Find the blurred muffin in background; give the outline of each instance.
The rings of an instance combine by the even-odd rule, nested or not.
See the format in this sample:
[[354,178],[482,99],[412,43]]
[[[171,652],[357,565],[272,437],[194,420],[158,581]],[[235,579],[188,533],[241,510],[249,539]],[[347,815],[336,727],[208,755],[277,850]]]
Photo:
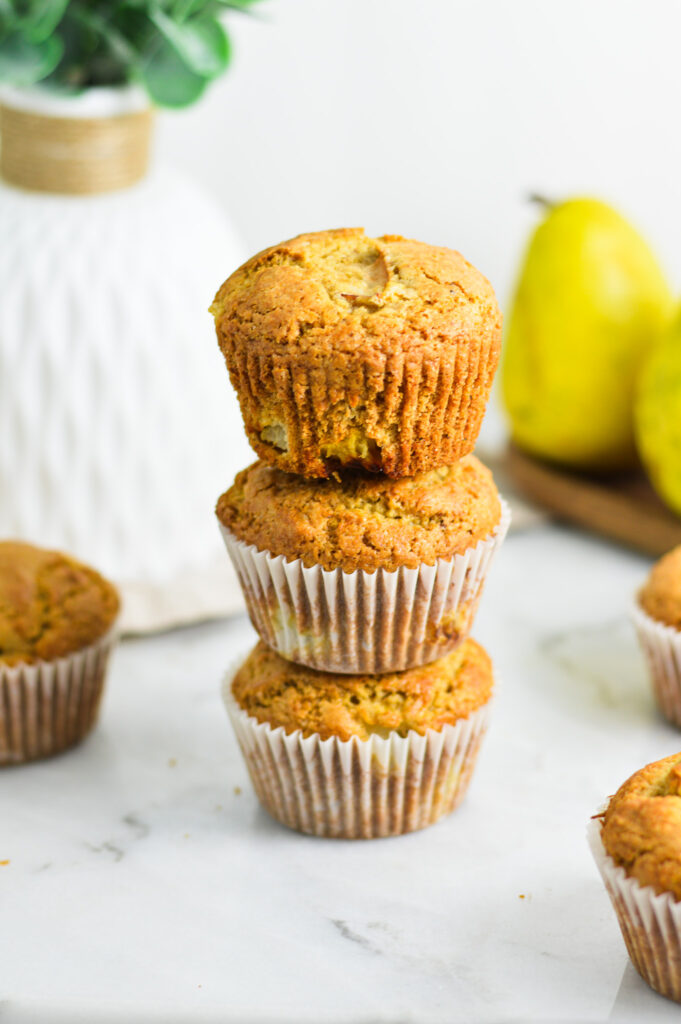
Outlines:
[[639,605],[653,620],[681,631],[681,545],[666,554],[654,565],[648,579],[639,594]]
[[638,594],[633,613],[634,622],[649,670],[655,696],[662,711],[672,723],[681,726],[681,545],[666,554],[654,566],[646,582]]
[[401,480],[352,470],[335,479],[305,479],[258,462],[238,474],[232,487],[220,497],[216,510],[225,542],[239,575],[252,621],[260,636],[284,657],[320,670],[349,673],[399,671],[435,660],[457,646],[469,633],[492,557],[505,536],[510,514],[500,499],[489,470],[472,455],[454,464]]
[[113,640],[112,633],[119,609],[119,598],[116,589],[96,571],[63,554],[16,541],[0,542],[0,683],[4,700],[0,706],[0,764],[5,765],[50,756],[82,740],[96,722],[108,659]]
[[218,339],[238,396],[249,441],[263,461],[291,473],[322,478],[346,467],[360,467],[394,477],[409,476],[452,463],[474,449],[500,353],[501,315],[490,283],[456,251],[393,236],[368,238],[362,229],[341,229],[301,235],[259,253],[224,281],[212,305]]
[[626,945],[634,966],[649,985],[666,997],[681,1002],[681,754],[675,754],[645,767],[630,777],[610,800],[605,811],[595,816],[590,826],[589,838],[596,862],[614,906]]
[[225,680],[223,695],[259,799],[274,817],[291,828],[317,835],[350,838],[373,838],[398,834],[429,826],[458,805],[468,786],[487,721],[494,684],[491,662],[483,648],[469,638],[449,655],[426,666],[398,673],[375,675],[344,675],[318,672],[286,661],[260,641],[239,669]]

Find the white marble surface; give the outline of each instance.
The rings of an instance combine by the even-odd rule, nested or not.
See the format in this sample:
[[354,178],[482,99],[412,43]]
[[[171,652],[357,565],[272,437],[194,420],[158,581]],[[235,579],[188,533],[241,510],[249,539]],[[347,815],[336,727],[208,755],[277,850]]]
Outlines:
[[0,1021],[4,1024],[99,1024],[103,1022],[348,1022],[677,1021],[680,1010],[650,992],[629,965],[610,905],[583,837],[588,816],[627,775],[648,761],[681,749],[681,736],[656,716],[627,614],[630,596],[646,571],[646,560],[553,526],[509,537],[493,570],[474,634],[492,651],[502,683],[493,721],[467,801],[454,815],[429,831],[391,840],[352,843],[305,838],[275,825],[257,804],[219,698],[221,670],[253,639],[245,618],[123,644],[116,656],[100,728],[81,748],[49,763],[2,771],[0,777],[0,876]]

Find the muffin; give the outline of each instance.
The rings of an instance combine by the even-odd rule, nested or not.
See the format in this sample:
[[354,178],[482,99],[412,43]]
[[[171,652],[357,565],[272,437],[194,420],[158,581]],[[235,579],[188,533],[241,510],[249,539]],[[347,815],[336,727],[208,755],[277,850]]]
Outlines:
[[319,670],[346,673],[399,671],[435,660],[456,647],[469,632],[492,556],[504,537],[510,519],[488,470],[472,455],[454,464],[398,481],[360,471],[348,472],[340,479],[304,479],[258,462],[238,474],[232,487],[219,498],[216,510],[224,539],[240,579],[253,625],[263,639],[284,657]]
[[92,569],[62,554],[15,541],[0,542],[0,682],[3,698],[0,710],[0,765],[18,763],[55,754],[82,740],[96,721],[112,639],[112,631],[120,607],[116,589]]
[[681,632],[681,545],[666,554],[654,566],[645,584],[639,592],[639,604],[649,617],[676,630]]
[[655,564],[645,584],[638,593],[633,615],[635,627],[647,662],[656,699],[660,708],[666,717],[677,726],[681,726],[681,546],[669,552]]
[[418,474],[451,463],[473,451],[499,357],[502,318],[490,283],[458,252],[392,236],[369,239],[362,229],[343,229],[302,235],[258,253],[223,283],[212,305],[218,340],[239,399],[249,441],[263,462],[292,473],[325,478],[342,468],[357,467],[398,477]]
[[492,667],[486,652],[472,640],[467,640],[453,652],[426,667],[384,675],[338,675],[320,672],[288,662],[260,641],[238,670],[225,680],[223,695],[258,797],[267,811],[288,827],[319,836],[350,838],[374,838],[401,834],[430,825],[459,805],[467,788],[486,726],[493,687]]
[[605,811],[594,818],[590,830],[590,840],[596,861],[614,906],[628,951],[634,965],[645,981],[664,996],[681,1002],[681,754],[676,754],[644,767],[625,782],[611,799]]

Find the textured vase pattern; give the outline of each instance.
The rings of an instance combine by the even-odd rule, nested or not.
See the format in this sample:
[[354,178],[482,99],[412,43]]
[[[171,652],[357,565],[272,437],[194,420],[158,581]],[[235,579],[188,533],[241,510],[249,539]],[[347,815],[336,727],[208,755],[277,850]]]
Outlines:
[[0,535],[20,537],[71,551],[119,581],[171,581],[182,572],[209,563],[218,550],[211,510],[216,496],[249,459],[238,410],[217,346],[207,308],[219,284],[243,256],[218,206],[177,173],[162,169],[131,189],[96,197],[74,198],[34,194],[0,186],[0,222],[4,241],[0,248]]

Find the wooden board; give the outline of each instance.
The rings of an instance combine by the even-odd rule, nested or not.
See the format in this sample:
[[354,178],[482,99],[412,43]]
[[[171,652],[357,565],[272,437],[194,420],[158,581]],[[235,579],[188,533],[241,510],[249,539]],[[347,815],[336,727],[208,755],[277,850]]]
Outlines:
[[508,474],[518,491],[539,506],[561,519],[653,556],[658,556],[681,543],[681,520],[666,508],[654,492],[641,472],[611,477],[589,477],[544,463],[524,453],[512,444],[508,447],[505,464]]

